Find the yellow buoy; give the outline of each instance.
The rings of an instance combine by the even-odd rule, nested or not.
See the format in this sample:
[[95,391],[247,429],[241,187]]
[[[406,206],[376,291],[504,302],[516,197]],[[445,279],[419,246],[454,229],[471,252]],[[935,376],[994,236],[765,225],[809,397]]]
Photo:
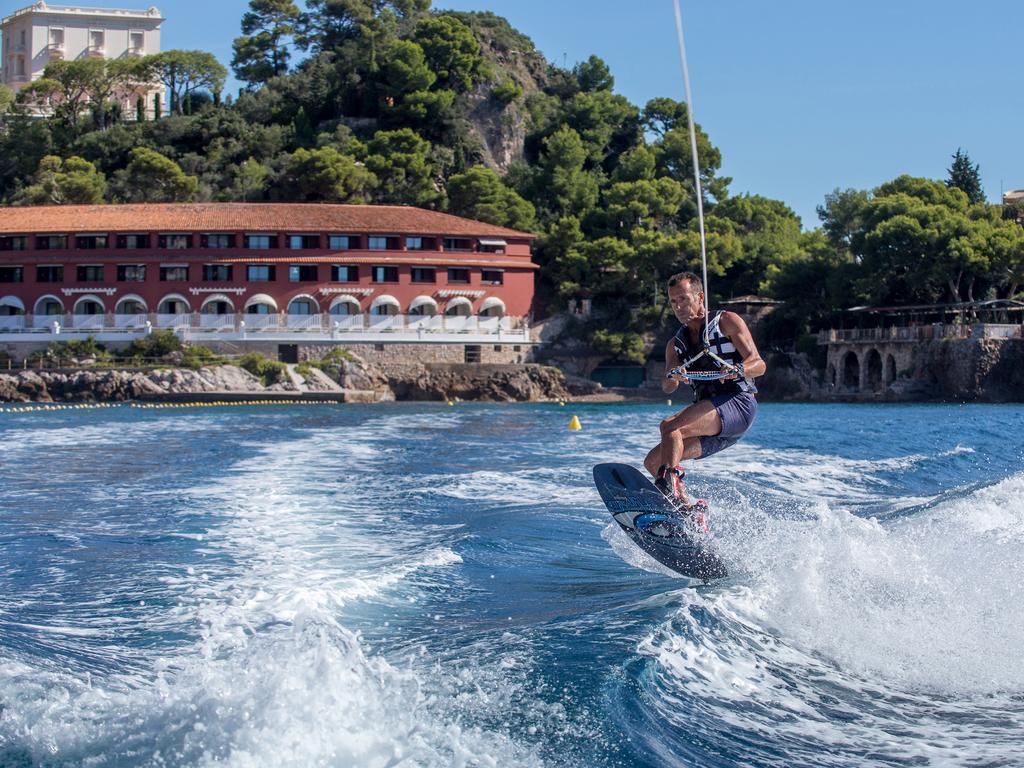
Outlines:
[[573,416],[569,424],[569,429],[573,431],[577,431],[582,430],[582,425],[577,415],[573,415]]
[[667,400],[667,405],[670,406],[672,406],[672,400],[670,399]]

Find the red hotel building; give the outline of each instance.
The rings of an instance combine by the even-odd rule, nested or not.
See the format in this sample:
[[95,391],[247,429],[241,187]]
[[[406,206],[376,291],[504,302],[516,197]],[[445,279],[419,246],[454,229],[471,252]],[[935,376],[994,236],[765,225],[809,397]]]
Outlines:
[[0,208],[0,333],[6,335],[59,325],[68,331],[130,331],[137,328],[184,327],[229,333],[372,330],[511,330],[530,314],[536,267],[529,256],[534,235],[442,213],[405,206],[308,204],[204,203],[128,205],[19,207]]

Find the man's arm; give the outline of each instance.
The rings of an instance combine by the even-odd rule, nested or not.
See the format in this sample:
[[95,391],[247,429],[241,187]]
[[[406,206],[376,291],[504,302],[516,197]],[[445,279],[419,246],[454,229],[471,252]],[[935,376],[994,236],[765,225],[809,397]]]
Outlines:
[[753,378],[763,375],[766,370],[766,365],[759,353],[748,327],[742,318],[734,312],[726,311],[721,315],[720,328],[724,334],[730,337],[734,345],[742,358],[744,374],[747,378]]
[[662,390],[667,394],[673,393],[678,387],[680,382],[679,379],[669,377],[668,374],[673,368],[679,366],[680,362],[672,338],[667,343],[665,352],[666,368],[666,374],[662,381]]

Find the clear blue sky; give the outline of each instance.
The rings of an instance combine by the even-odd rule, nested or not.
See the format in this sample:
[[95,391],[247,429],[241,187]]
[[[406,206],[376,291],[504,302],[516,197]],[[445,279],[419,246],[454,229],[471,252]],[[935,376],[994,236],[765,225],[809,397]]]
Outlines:
[[[870,188],[903,173],[944,179],[953,153],[962,146],[980,166],[988,199],[998,201],[1000,188],[1024,188],[1024,95],[1020,83],[1024,4],[1018,0],[986,0],[970,5],[952,0],[863,0],[853,3],[824,0],[682,0],[696,117],[723,153],[725,175],[733,177],[732,193],[752,192],[786,201],[802,218],[807,229],[818,225],[815,208],[834,187]],[[616,79],[616,90],[640,105],[655,96],[683,97],[670,0],[434,0],[434,8],[494,11],[530,37],[551,61],[573,63],[594,53],[607,61]],[[163,31],[163,48],[198,48],[214,52],[226,65],[248,0],[153,0],[167,18]],[[143,8],[151,3],[131,0],[83,0],[82,4]],[[28,0],[0,0],[2,14],[28,4]]]

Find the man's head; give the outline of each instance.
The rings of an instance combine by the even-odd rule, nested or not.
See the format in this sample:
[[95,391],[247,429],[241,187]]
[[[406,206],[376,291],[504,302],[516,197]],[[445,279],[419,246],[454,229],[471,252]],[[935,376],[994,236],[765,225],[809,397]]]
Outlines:
[[699,276],[689,271],[676,274],[669,278],[668,285],[669,300],[673,311],[678,321],[685,324],[704,316],[704,293],[702,280]]

